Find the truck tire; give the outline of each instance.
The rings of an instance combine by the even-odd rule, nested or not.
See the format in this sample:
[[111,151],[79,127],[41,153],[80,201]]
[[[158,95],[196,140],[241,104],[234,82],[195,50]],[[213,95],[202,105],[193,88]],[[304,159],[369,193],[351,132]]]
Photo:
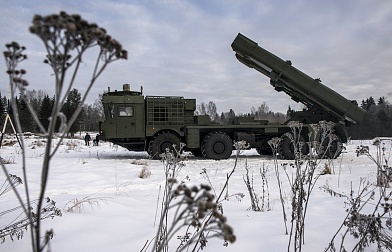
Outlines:
[[[279,151],[278,149],[280,159],[293,160],[295,159],[294,144],[291,139],[292,135],[290,137],[286,134],[284,134],[281,138],[280,144],[279,147]],[[305,140],[303,136],[300,136],[300,140],[303,144],[302,145],[302,149],[300,150],[303,155],[307,155],[309,152],[309,147]],[[290,133],[289,133],[287,134],[292,134]]]
[[210,159],[219,160],[223,159],[227,159],[231,156],[233,148],[233,143],[230,137],[226,134],[222,132],[212,132],[205,136],[202,143],[202,148],[201,150],[204,157]]
[[329,137],[325,138],[321,144],[323,148],[317,152],[319,158],[332,159],[336,159],[341,154],[342,150],[342,148],[338,146],[340,146],[342,145],[342,141],[340,137],[337,135],[333,135],[334,139],[333,139],[330,144],[330,140]]
[[155,159],[159,159],[160,158],[160,154],[165,153],[167,148],[171,151],[173,151],[175,155],[176,153],[173,146],[174,145],[175,145],[177,150],[179,150],[180,146],[180,141],[179,137],[172,133],[166,132],[159,134],[152,138],[149,144],[148,152],[151,158]]

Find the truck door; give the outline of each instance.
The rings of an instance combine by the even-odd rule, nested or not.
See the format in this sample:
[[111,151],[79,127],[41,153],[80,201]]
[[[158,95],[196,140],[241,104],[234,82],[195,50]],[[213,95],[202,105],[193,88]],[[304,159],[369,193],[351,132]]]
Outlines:
[[117,138],[137,138],[144,137],[144,113],[142,104],[136,104],[117,104],[116,115],[117,118],[116,123],[116,128]]

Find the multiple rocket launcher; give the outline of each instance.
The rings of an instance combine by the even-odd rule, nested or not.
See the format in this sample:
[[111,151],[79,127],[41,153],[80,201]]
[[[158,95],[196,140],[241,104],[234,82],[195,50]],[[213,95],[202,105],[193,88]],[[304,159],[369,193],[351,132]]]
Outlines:
[[[100,139],[120,145],[130,150],[147,151],[152,158],[159,158],[159,154],[166,152],[166,148],[173,146],[180,146],[181,142],[186,144],[185,148],[190,151],[196,156],[217,160],[226,159],[231,156],[233,148],[233,141],[245,140],[249,143],[251,148],[256,148],[260,154],[270,155],[273,153],[268,143],[269,140],[275,137],[283,137],[279,147],[279,156],[283,159],[295,159],[295,154],[291,147],[291,142],[286,140],[286,134],[291,131],[290,126],[287,125],[289,121],[298,121],[308,125],[322,121],[331,121],[335,123],[334,129],[338,137],[333,142],[326,155],[335,158],[339,155],[341,150],[337,147],[339,143],[347,141],[346,127],[352,122],[361,122],[366,112],[354,103],[322,84],[319,79],[314,79],[293,67],[290,61],[285,61],[257,45],[256,43],[239,33],[231,45],[238,60],[247,66],[255,69],[270,78],[270,82],[276,91],[282,91],[286,93],[294,100],[307,106],[307,110],[292,113],[287,124],[275,124],[263,123],[253,118],[234,118],[233,122],[225,125],[210,123],[210,118],[205,116],[195,116],[196,99],[183,99],[183,97],[143,96],[142,92],[130,91],[127,84],[124,90],[105,93],[102,98],[105,114],[105,121],[100,123]],[[306,129],[301,133],[306,135]]]
[[241,34],[238,34],[231,46],[236,53],[236,58],[245,65],[258,71],[270,78],[271,85],[278,91],[282,91],[288,94],[294,101],[303,103],[307,108],[318,109],[328,113],[338,121],[353,122],[357,123],[363,120],[366,111],[359,107],[354,103],[321,83],[320,79],[314,79],[292,66],[291,61],[285,61],[273,54],[262,48],[258,44]]

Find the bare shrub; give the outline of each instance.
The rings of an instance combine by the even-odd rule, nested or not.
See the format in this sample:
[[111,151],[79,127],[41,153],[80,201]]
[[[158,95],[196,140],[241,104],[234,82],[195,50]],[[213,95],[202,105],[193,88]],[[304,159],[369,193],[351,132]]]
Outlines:
[[[23,207],[27,207],[27,205],[34,206],[36,205],[37,201],[33,201],[23,206],[19,206],[6,211],[0,212],[0,218],[6,214],[12,214],[16,216],[11,223],[5,225],[0,228],[0,243],[6,242],[5,241],[8,236],[13,242],[16,238],[18,240],[23,238],[24,234],[28,228],[32,226],[39,221],[41,221],[50,218],[52,219],[56,216],[62,216],[62,213],[60,209],[56,207],[56,202],[55,202],[49,198],[46,198],[46,203],[40,211],[40,219],[38,219],[38,215],[33,211],[31,212],[32,216],[25,216],[23,213]],[[50,230],[45,233],[44,240],[45,244],[50,240],[53,234],[53,230]]]
[[80,142],[76,140],[71,140],[66,142],[67,150],[76,150],[76,148],[80,146]]
[[[227,223],[226,217],[223,216],[222,204],[220,202],[228,185],[228,181],[234,172],[240,151],[240,148],[237,149],[237,155],[235,165],[233,169],[230,173],[220,193],[217,197],[211,193],[212,188],[208,185],[193,186],[189,187],[183,182],[174,189],[172,188],[177,182],[177,178],[180,171],[185,164],[180,154],[184,144],[181,144],[179,152],[174,146],[175,154],[168,149],[161,156],[164,167],[166,180],[163,192],[162,205],[158,229],[154,244],[152,251],[169,251],[169,242],[175,235],[181,242],[175,251],[182,251],[186,250],[197,251],[206,247],[209,238],[218,237],[225,239],[225,244],[236,241],[233,230]],[[174,213],[173,219],[169,219],[169,210]],[[140,251],[146,251],[148,247],[147,240],[145,247]]]
[[270,203],[268,178],[267,175],[268,171],[269,171],[267,166],[266,168],[264,161],[263,164],[259,171],[260,173],[262,184],[261,204],[261,211],[269,211],[271,210]]
[[178,152],[175,145],[173,148],[176,152],[172,152],[168,149],[160,155],[164,168],[165,178],[165,184],[163,188],[163,195],[161,203],[161,209],[157,233],[152,251],[167,251],[167,248],[169,240],[168,227],[167,228],[168,218],[168,214],[171,202],[173,198],[172,196],[173,186],[177,178],[180,171],[185,165],[185,164],[182,160],[180,152],[183,147],[182,143]]
[[147,178],[151,176],[151,172],[147,165],[143,165],[143,166],[139,173],[138,177],[142,179],[143,179]]
[[[40,220],[37,219],[37,214],[32,211],[31,214],[32,214],[31,218],[23,214],[23,207],[35,205],[36,205],[37,201],[33,201],[23,206],[18,206],[8,210],[0,212],[0,219],[5,215],[11,215],[12,219],[11,223],[4,225],[0,226],[0,243],[4,243],[7,237],[12,241],[22,239],[24,234],[28,228],[32,226],[35,222],[50,218],[54,218],[56,216],[62,216],[61,210],[56,207],[56,202],[55,202],[49,198],[46,198],[46,205],[40,210],[41,214]],[[14,190],[19,185],[23,183],[21,178],[17,176],[9,173],[6,179],[0,188],[0,197],[12,190]],[[46,231],[45,239],[51,237],[52,231]]]
[[[26,200],[15,190],[16,196],[24,212],[25,216],[29,219],[32,244],[32,250],[36,252],[43,251],[53,234],[51,231],[47,232],[43,241],[41,233],[41,219],[44,214],[40,211],[43,207],[48,180],[51,161],[82,109],[88,94],[95,82],[105,69],[107,65],[119,59],[127,59],[127,52],[122,47],[120,43],[107,34],[106,30],[88,22],[76,14],[70,15],[63,11],[58,14],[45,16],[35,15],[29,31],[40,39],[44,44],[46,56],[43,62],[53,70],[54,80],[55,99],[53,100],[51,116],[47,127],[43,126],[37,113],[27,99],[26,94],[28,83],[23,77],[26,71],[17,69],[18,64],[28,58],[24,53],[26,48],[15,42],[7,44],[4,54],[10,86],[10,104],[12,108],[15,127],[18,135],[22,136],[22,127],[19,118],[18,106],[15,97],[20,93],[20,98],[24,101],[34,121],[47,140],[42,158],[41,179],[39,194],[33,198],[38,198],[35,216],[33,214],[33,207],[30,200],[32,196],[27,184],[27,165],[25,157],[25,144],[22,137],[19,144],[23,155],[21,167],[23,172]],[[87,51],[98,46],[96,61],[93,65],[92,74],[85,83],[87,83],[85,91],[79,105],[68,119],[62,111],[66,100],[72,89]],[[4,174],[8,175],[6,164],[0,162]],[[54,142],[54,134],[58,127],[59,140]],[[68,71],[72,74],[67,76]]]
[[261,211],[261,209],[259,205],[259,200],[258,195],[255,193],[254,189],[253,180],[253,171],[250,180],[249,173],[249,168],[246,160],[245,165],[246,174],[244,176],[243,174],[243,179],[246,185],[250,197],[251,203],[251,207],[249,208],[253,211]]
[[[305,227],[306,215],[309,203],[310,196],[320,175],[316,173],[320,163],[320,158],[335,158],[331,156],[330,146],[335,137],[332,137],[334,124],[323,121],[316,125],[312,125],[312,130],[309,134],[309,140],[308,144],[310,149],[316,149],[317,155],[311,155],[306,159],[301,155],[296,155],[296,158],[291,165],[294,169],[293,180],[290,184],[292,196],[291,203],[291,221],[290,236],[288,249],[290,251],[292,239],[293,241],[294,251],[302,251],[302,245],[305,241]],[[301,136],[302,124],[297,122],[288,123],[293,133],[294,132]],[[301,149],[301,142],[293,141],[294,147],[297,151]],[[322,137],[318,142],[316,137],[320,132],[320,128]],[[336,151],[333,155],[337,155],[340,151]],[[310,140],[315,139],[314,142]]]
[[100,203],[102,202],[107,204],[107,197],[92,197],[92,194],[81,199],[76,198],[71,200],[64,206],[64,210],[67,212],[76,213],[81,213],[85,211],[85,206],[89,206],[92,210],[96,207],[100,207]]
[[389,150],[392,148],[392,139],[375,138],[372,145],[376,146],[376,158],[370,154],[370,147],[361,145],[356,150],[357,156],[365,155],[371,159],[375,164],[377,168],[377,180],[375,184],[367,181],[363,178],[361,178],[357,192],[352,189],[349,195],[338,193],[328,185],[321,187],[333,197],[342,197],[346,199],[347,214],[341,225],[329,243],[325,251],[346,251],[351,243],[345,242],[349,237],[354,238],[355,243],[352,246],[352,251],[363,251],[373,244],[377,247],[377,251],[392,251],[392,205],[390,201],[392,194],[389,187],[392,179],[391,173],[392,169],[389,164],[390,153],[387,149],[386,142],[390,142]]
[[332,171],[329,165],[327,164],[329,163],[325,163],[324,165],[324,169],[320,172],[320,175],[332,174]]
[[[365,179],[361,178],[359,186],[356,192],[352,188],[349,195],[336,192],[327,185],[322,188],[333,197],[343,197],[347,200],[346,203],[347,208],[346,210],[347,214],[339,228],[329,243],[325,251],[364,251],[373,244],[377,246],[377,251],[392,251],[392,220],[391,216],[392,212],[392,204],[389,202],[392,192],[387,193],[386,190],[379,190]],[[356,242],[346,242],[350,236]]]
[[46,142],[46,141],[42,139],[38,139],[36,140],[32,143],[32,147],[39,146],[37,147],[41,147],[45,146]]
[[131,164],[138,165],[140,165],[147,166],[148,164],[147,160],[140,160],[136,159],[132,161]]
[[117,196],[122,194],[127,195],[127,192],[129,192],[132,190],[128,187],[133,183],[130,181],[128,181],[118,185],[116,183],[116,196]]
[[6,179],[0,188],[0,196],[1,196],[8,192],[12,190],[19,185],[23,183],[21,178],[15,175],[11,174],[10,173],[7,179]]
[[[392,180],[392,168],[389,164],[389,159],[391,154],[392,144],[392,138],[375,138],[373,141],[373,145],[376,146],[376,157],[372,156],[369,151],[370,147],[361,145],[362,146],[357,147],[356,152],[357,156],[362,156],[362,155],[366,156],[374,162],[377,168],[377,186],[384,187],[390,187],[390,183]],[[389,148],[389,152],[386,145],[386,141],[390,143]]]
[[200,173],[203,177],[208,183],[214,192],[215,196],[216,194],[216,192],[214,187],[207,172],[207,169],[205,168],[203,168],[201,173]]
[[253,170],[250,176],[249,173],[249,168],[246,159],[245,164],[245,170],[246,172],[244,176],[243,174],[243,179],[247,188],[250,197],[251,203],[250,209],[253,211],[267,211],[271,210],[270,206],[269,197],[269,190],[267,174],[268,170],[268,169],[263,162],[263,166],[259,169],[259,174],[261,178],[261,185],[262,189],[261,196],[260,196],[255,192],[254,185],[254,177]]
[[14,156],[10,156],[8,157],[0,157],[0,158],[2,162],[2,163],[7,164],[15,164],[15,158]]
[[287,223],[287,216],[284,204],[285,202],[283,195],[282,184],[279,171],[278,156],[277,158],[280,144],[281,138],[279,138],[275,137],[268,141],[268,143],[270,146],[273,152],[274,162],[274,167],[275,173],[277,180],[279,192],[279,195],[281,206],[283,217],[284,224],[285,228],[285,234],[288,234]]
[[[186,231],[184,236],[180,236],[181,243],[176,251],[182,251],[188,248],[191,244],[195,243],[196,248],[198,242],[201,249],[205,247],[208,238],[219,237],[229,242],[235,242],[235,237],[232,228],[227,223],[227,219],[223,215],[219,205],[215,200],[215,196],[210,193],[211,188],[207,185],[193,186],[189,188],[185,185],[180,185],[173,191],[173,197],[177,198],[170,207],[176,214],[170,227],[167,232],[169,241],[176,234],[175,230],[179,230],[179,227],[187,227]],[[188,232],[193,228],[192,232]]]
[[3,146],[13,146],[19,142],[16,140],[8,139],[4,139],[2,143],[0,144]]
[[[305,225],[306,217],[310,196],[314,188],[316,183],[322,172],[316,173],[319,169],[321,157],[330,160],[331,165],[332,159],[339,155],[343,148],[338,143],[338,138],[334,134],[334,123],[322,121],[318,124],[311,125],[311,129],[308,135],[309,140],[306,143],[301,139],[303,124],[292,120],[288,125],[292,131],[284,135],[291,141],[294,153],[294,161],[282,164],[286,176],[291,189],[291,223],[288,246],[288,251],[302,251],[302,245],[305,241]],[[287,235],[287,219],[285,211],[283,192],[281,186],[281,181],[278,169],[279,166],[276,157],[281,140],[278,138],[273,138],[269,142],[274,154],[275,173],[277,177],[281,203],[286,231]],[[304,144],[306,144],[310,151],[308,155],[303,155]],[[334,149],[330,146],[335,143]],[[319,134],[322,137],[318,138]]]

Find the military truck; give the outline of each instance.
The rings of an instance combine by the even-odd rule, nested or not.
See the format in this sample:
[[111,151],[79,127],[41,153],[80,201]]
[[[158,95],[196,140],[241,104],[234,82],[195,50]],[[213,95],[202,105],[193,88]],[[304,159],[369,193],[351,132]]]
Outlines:
[[[209,116],[203,115],[195,115],[196,105],[196,100],[177,96],[144,96],[142,91],[132,91],[129,84],[124,84],[121,91],[109,91],[104,93],[102,99],[105,115],[105,121],[100,123],[100,139],[108,141],[134,151],[147,151],[152,158],[156,158],[168,148],[172,149],[174,144],[178,149],[181,143],[185,143],[184,150],[191,151],[193,155],[215,160],[226,159],[231,156],[233,149],[233,141],[245,140],[252,148],[256,148],[259,154],[272,155],[272,150],[268,143],[273,137],[282,137],[279,148],[279,157],[283,159],[291,159],[295,158],[293,145],[290,140],[291,128],[287,125],[291,121],[298,121],[303,123],[301,141],[307,140],[311,124],[316,124],[323,120],[335,123],[334,129],[337,136],[328,150],[327,157],[337,157],[340,153],[339,144],[347,142],[347,137],[346,127],[353,123],[360,122],[365,115],[365,111],[349,100],[322,84],[319,79],[314,79],[292,66],[291,62],[283,60],[259,46],[253,41],[239,33],[231,45],[235,53],[236,58],[245,65],[256,70],[270,78],[270,84],[279,92],[283,91],[289,95],[294,101],[303,103],[307,109],[293,113],[288,121],[283,124],[273,124],[265,120],[256,120],[252,117],[242,117],[230,118],[229,123],[224,125],[211,122]],[[301,151],[306,154],[310,151],[305,146]]]

